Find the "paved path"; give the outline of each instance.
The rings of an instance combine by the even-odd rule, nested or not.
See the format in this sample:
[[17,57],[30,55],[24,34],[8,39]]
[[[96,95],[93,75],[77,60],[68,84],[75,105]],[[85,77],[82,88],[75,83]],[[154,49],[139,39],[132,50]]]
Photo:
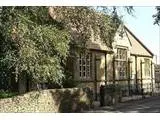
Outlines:
[[160,96],[155,96],[157,97],[151,97],[139,100],[124,102],[125,103],[120,103],[117,105],[113,107],[109,106],[102,107],[98,107],[93,110],[87,112],[92,112],[105,113],[109,113],[107,112],[112,113],[160,113]]

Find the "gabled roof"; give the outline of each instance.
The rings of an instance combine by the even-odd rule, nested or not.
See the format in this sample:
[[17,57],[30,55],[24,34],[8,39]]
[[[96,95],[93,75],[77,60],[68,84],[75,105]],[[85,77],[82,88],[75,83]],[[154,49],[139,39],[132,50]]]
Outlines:
[[[127,32],[153,57],[155,55],[126,26],[124,26],[125,30],[127,30]],[[138,46],[136,46],[136,44],[135,45],[133,45],[133,40],[129,39],[132,46],[131,53],[133,52],[133,54],[137,54],[137,55],[140,55],[142,53],[136,49]],[[135,48],[136,50],[134,50]],[[137,51],[136,53],[135,51]],[[138,44],[137,44],[138,45]],[[139,46],[140,47],[140,46]]]

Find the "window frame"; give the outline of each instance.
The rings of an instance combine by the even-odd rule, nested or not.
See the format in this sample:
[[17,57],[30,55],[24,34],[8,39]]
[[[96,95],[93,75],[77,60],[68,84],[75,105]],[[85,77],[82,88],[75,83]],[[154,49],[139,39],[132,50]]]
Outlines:
[[117,52],[115,60],[116,64],[115,65],[117,66],[115,66],[117,70],[117,74],[118,73],[116,77],[116,79],[119,78],[117,79],[122,80],[127,79],[127,49],[125,48],[117,48]]
[[91,79],[92,73],[92,54],[89,52],[84,54],[82,53],[80,54],[78,58],[78,66],[79,78],[82,80],[87,80]]
[[144,58],[144,73],[145,77],[150,77],[151,75],[151,70],[150,59],[148,58]]

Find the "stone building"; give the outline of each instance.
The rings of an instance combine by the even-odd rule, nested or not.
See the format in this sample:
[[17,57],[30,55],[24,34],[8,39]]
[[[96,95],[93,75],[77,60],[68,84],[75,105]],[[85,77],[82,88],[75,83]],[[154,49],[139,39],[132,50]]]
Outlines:
[[98,95],[101,83],[102,84],[117,84],[121,85],[124,90],[124,95],[128,95],[131,93],[139,93],[143,90],[144,93],[152,93],[154,89],[154,84],[155,82],[154,77],[154,73],[153,54],[132,32],[125,26],[121,26],[123,30],[123,36],[120,36],[118,32],[115,36],[114,41],[112,44],[112,48],[107,47],[103,42],[98,39],[91,38],[91,40],[87,42],[88,53],[82,55],[82,54],[77,58],[76,63],[73,64],[74,68],[73,72],[74,74],[74,79],[79,81],[81,82],[81,86],[85,86],[89,87],[94,91],[96,99]]

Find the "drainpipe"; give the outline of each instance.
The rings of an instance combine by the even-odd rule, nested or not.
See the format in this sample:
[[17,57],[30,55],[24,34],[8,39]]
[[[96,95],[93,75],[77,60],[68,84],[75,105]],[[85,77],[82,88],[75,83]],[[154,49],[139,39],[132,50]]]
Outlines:
[[113,85],[115,85],[115,56],[113,56],[113,62],[112,60],[113,70]]
[[138,74],[137,69],[137,56],[135,56],[135,67],[136,77],[135,75],[136,81],[136,92],[138,92],[138,77],[137,72]]
[[153,67],[153,62],[151,60],[151,78],[152,90],[152,97],[154,92],[153,85],[153,70],[152,65]]
[[129,96],[131,94],[130,91],[131,90],[130,85],[130,80],[131,68],[131,64],[132,62],[129,58],[128,63],[128,84]]
[[105,52],[105,85],[107,85],[107,60],[106,56],[107,54]]
[[141,73],[141,90],[142,98],[145,98],[144,94],[143,83],[143,69],[142,65],[144,62],[143,63],[141,59],[140,67]]
[[95,100],[97,101],[98,100],[97,89],[97,69],[96,60],[97,62],[96,56],[96,52],[94,58],[94,63],[95,75],[95,82],[94,80],[95,86]]

